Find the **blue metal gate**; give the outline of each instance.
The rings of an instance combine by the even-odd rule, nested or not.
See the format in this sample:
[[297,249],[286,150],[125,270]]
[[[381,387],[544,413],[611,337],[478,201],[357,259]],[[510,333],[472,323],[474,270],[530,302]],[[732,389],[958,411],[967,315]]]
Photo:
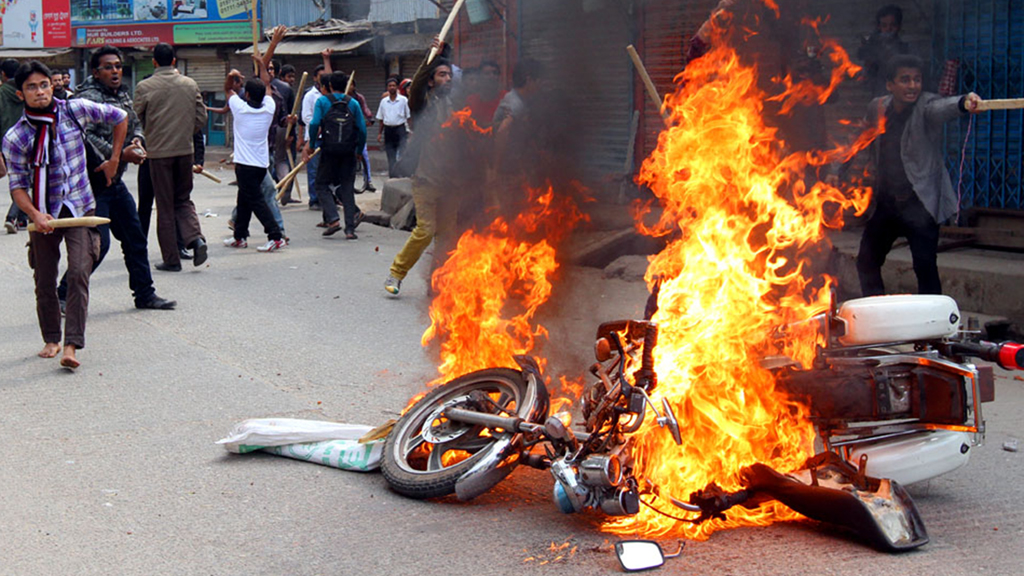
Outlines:
[[[934,0],[933,5],[938,16],[935,37],[936,70],[941,71],[947,61],[958,60],[957,93],[977,92],[984,99],[1024,97],[1024,0]],[[961,209],[979,207],[1024,210],[1024,169],[1022,151],[1024,136],[1024,111],[988,111],[974,117],[968,138],[969,118],[947,125],[945,142],[946,160],[955,185],[960,181]],[[961,175],[961,150],[965,151]]]

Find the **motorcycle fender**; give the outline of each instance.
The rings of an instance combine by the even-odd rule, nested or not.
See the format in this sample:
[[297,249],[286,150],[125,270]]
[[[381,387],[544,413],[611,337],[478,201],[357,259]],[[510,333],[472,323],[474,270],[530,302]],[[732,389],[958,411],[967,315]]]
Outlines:
[[488,491],[512,472],[519,463],[520,436],[516,435],[510,438],[503,439],[493,444],[487,449],[487,453],[470,469],[460,477],[456,484],[455,491],[459,500],[468,501]]
[[543,423],[549,416],[550,398],[539,366],[533,358],[529,356],[521,355],[514,358],[521,368],[527,384],[527,392],[522,406],[518,412],[518,416],[531,423]]

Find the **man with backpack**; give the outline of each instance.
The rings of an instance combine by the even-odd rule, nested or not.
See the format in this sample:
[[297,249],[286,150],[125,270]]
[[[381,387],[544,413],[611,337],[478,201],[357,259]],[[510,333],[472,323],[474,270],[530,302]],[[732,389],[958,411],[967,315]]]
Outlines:
[[331,236],[342,228],[334,198],[336,194],[343,205],[345,221],[344,227],[346,238],[352,240],[356,239],[355,229],[361,216],[354,199],[354,188],[356,161],[366,141],[366,124],[361,107],[357,101],[345,94],[348,76],[341,72],[334,72],[328,76],[327,83],[331,89],[331,93],[320,97],[315,104],[313,117],[308,126],[310,137],[306,147],[303,151],[303,159],[308,160],[314,150],[320,147],[322,156],[317,173],[316,184],[327,227],[322,236]]

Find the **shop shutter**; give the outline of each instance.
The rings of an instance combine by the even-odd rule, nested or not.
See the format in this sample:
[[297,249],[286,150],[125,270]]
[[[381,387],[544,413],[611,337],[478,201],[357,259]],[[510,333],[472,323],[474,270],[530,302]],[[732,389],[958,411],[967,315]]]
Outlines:
[[633,18],[625,3],[615,1],[565,2],[549,0],[522,0],[520,38],[522,55],[545,63],[547,80],[559,87],[561,101],[554,104],[564,111],[566,130],[573,132],[573,146],[587,171],[603,174],[623,172],[629,145],[632,116],[632,73],[625,47],[632,42]]
[[376,114],[383,93],[386,89],[386,66],[384,62],[377,62],[374,56],[369,55],[336,59],[335,62],[341,71],[350,72],[355,71],[356,77],[357,91],[364,96],[372,114]]
[[196,81],[201,91],[206,92],[218,92],[223,90],[224,82],[227,71],[225,61],[214,56],[210,57],[201,57],[195,56],[179,61],[178,67],[181,72]]
[[[647,1],[643,8],[643,46],[641,55],[650,76],[662,98],[676,90],[674,79],[685,67],[685,56],[691,37],[706,19],[717,4],[718,0],[700,0],[689,2],[669,2]],[[656,148],[658,136],[664,127],[659,108],[654,105],[645,92],[642,96],[643,112],[640,125],[643,133],[642,157],[637,159],[636,166]]]

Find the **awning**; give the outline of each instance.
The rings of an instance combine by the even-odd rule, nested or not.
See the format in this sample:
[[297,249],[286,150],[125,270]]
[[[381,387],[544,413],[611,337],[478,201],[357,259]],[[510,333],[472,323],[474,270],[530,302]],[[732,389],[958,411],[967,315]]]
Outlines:
[[[310,38],[283,39],[275,49],[275,55],[317,55],[329,47],[337,54],[353,51],[362,46],[372,41],[373,37],[366,37],[355,39],[343,37],[316,37]],[[252,54],[254,48],[250,45],[245,48],[236,51],[237,54]],[[259,47],[262,54],[269,46],[269,42],[260,42]]]
[[29,59],[47,58],[59,56],[71,52],[71,48],[37,49],[15,49],[0,49],[0,58]]

